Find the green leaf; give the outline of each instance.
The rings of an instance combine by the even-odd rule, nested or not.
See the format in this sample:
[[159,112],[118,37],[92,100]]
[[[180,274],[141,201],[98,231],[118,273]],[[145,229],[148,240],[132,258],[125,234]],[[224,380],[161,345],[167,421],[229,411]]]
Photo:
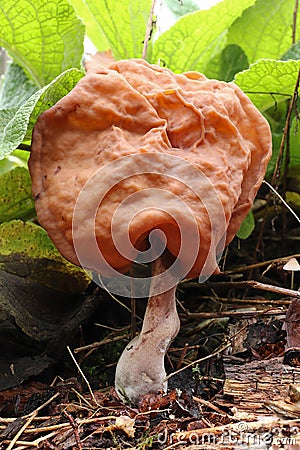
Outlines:
[[134,58],[138,58],[142,56],[143,45],[152,2],[151,0],[97,0],[86,0],[84,1],[102,30],[116,59]]
[[300,41],[296,42],[298,43],[293,44],[287,52],[283,55],[281,59],[285,61],[290,60],[299,60],[300,58]]
[[264,59],[252,64],[248,70],[236,74],[234,81],[249,97],[256,106],[262,111],[264,111],[271,107],[276,107],[276,103],[284,101],[288,99],[293,95],[300,66],[300,61],[280,61]]
[[[286,201],[291,208],[294,209],[299,209],[300,211],[300,194],[295,192],[286,192]],[[300,181],[300,176],[298,179],[299,183]]]
[[252,211],[250,211],[242,223],[240,228],[237,234],[236,234],[239,239],[247,239],[251,234],[255,227],[255,222],[254,217]]
[[[0,176],[14,168],[19,167],[23,167],[27,168],[27,159],[23,159],[21,155],[17,154],[20,152],[27,153],[29,157],[29,152],[24,152],[20,150],[18,150],[0,160]],[[0,189],[1,191],[1,187],[0,185]]]
[[299,124],[299,120],[295,118],[296,119],[293,119],[291,128],[290,133],[290,160],[289,167],[291,168],[295,166],[300,166],[300,137]]
[[212,78],[225,81],[232,81],[236,73],[248,68],[248,61],[246,56],[240,46],[234,45],[227,45],[221,53],[208,62],[205,73],[208,78]]
[[81,67],[81,60],[83,52],[84,26],[67,0],[46,1],[42,0],[6,0],[0,4],[0,45],[7,50],[15,62],[21,66],[32,81],[39,87],[44,86],[63,71],[73,67],[77,68]]
[[227,81],[232,81],[236,73],[248,68],[249,64],[246,56],[242,49],[237,45],[228,45],[222,52],[221,58],[220,75],[220,79]]
[[3,84],[0,90],[0,109],[16,108],[22,105],[37,89],[36,85],[29,80],[24,71],[21,67],[14,63],[10,63],[6,71]]
[[[295,0],[257,0],[254,6],[244,11],[243,15],[234,23],[229,32],[228,37],[228,44],[233,44],[240,45],[246,53],[249,63],[252,63],[262,58],[270,58],[279,59],[288,50],[292,43],[293,14],[295,6]],[[299,36],[300,26],[300,21],[297,20],[297,33]]]
[[279,150],[282,138],[282,133],[272,133],[272,155],[267,167],[266,174],[265,173],[266,178],[271,178],[274,172],[276,166],[279,153]]
[[9,154],[17,148],[20,143],[26,138],[30,140],[32,129],[36,121],[39,114],[53,106],[56,102],[70,91],[84,75],[83,71],[76,69],[69,69],[61,74],[48,85],[33,94],[17,111],[13,117],[8,123],[0,135],[0,158]]
[[244,9],[252,5],[255,0],[241,0],[237,2],[234,0],[224,0],[208,10],[200,11],[186,15],[180,19],[169,29],[160,36],[154,43],[153,48],[152,63],[163,61],[167,67],[178,73],[189,70],[197,70],[205,73],[206,66],[210,60],[222,51],[226,44],[227,31],[234,21],[240,16]]
[[7,124],[12,120],[18,109],[16,106],[15,108],[1,109],[0,110],[0,134],[3,132]]
[[37,91],[37,86],[29,80],[21,67],[15,64],[9,64],[5,74],[3,82],[0,89],[0,132],[2,132],[6,126],[16,113],[19,106],[21,106],[33,93]]
[[109,45],[107,41],[104,33],[95,17],[91,12],[86,3],[85,0],[71,0],[71,3],[75,9],[77,14],[83,21],[85,25],[86,29],[86,33],[90,40],[96,47],[98,51],[104,51],[109,49]]
[[[300,144],[300,132],[298,128],[298,122],[296,118],[294,118],[291,125],[290,132],[289,147],[290,151],[289,158],[289,175],[291,170],[295,168],[300,167],[300,150],[299,152]],[[283,125],[280,132],[272,132],[272,156],[267,168],[266,177],[269,178],[273,175],[274,170],[276,166],[282,139],[282,133]],[[284,162],[286,158],[286,145],[283,152],[282,161]],[[282,163],[281,170],[282,175],[284,171],[284,163]]]
[[90,278],[84,270],[72,264],[62,257],[52,242],[43,228],[30,222],[23,222],[19,220],[14,220],[0,224],[0,269],[14,273],[20,276],[25,276],[20,270],[20,262],[26,263],[22,270],[26,272],[27,279],[35,280],[39,279],[42,286],[45,285],[64,292],[75,293],[82,292],[90,282]]
[[31,191],[31,179],[27,168],[21,167],[16,167],[0,176],[0,222],[7,222],[13,219],[17,219],[28,220],[36,216],[35,210],[34,201]]

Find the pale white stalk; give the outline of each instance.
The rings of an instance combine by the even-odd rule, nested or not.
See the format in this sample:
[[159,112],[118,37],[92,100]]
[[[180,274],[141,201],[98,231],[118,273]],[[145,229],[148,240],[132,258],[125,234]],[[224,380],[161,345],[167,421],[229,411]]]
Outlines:
[[[116,368],[115,387],[118,394],[124,401],[128,401],[136,405],[142,400],[143,396],[150,393],[155,394],[167,390],[166,374],[164,363],[165,355],[170,344],[179,331],[180,325],[178,314],[176,308],[176,300],[175,295],[177,284],[171,289],[159,295],[152,295],[157,292],[158,282],[152,278],[150,290],[150,294],[144,318],[142,329],[139,335],[132,340],[123,351]],[[168,258],[164,254],[153,263],[152,275],[155,276],[165,271],[169,264]]]

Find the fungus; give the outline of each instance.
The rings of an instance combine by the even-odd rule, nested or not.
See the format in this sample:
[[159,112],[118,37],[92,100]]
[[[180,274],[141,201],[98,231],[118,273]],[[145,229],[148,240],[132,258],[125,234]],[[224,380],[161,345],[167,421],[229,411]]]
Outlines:
[[[176,310],[175,292],[177,283],[184,278],[207,277],[218,270],[218,260],[224,247],[232,240],[250,209],[264,175],[271,153],[271,137],[268,123],[236,84],[207,79],[204,75],[194,72],[175,74],[165,68],[149,64],[142,60],[125,60],[113,63],[108,67],[93,65],[91,70],[68,95],[40,116],[34,128],[31,155],[29,163],[38,219],[62,254],[71,261],[105,276],[128,280],[127,273],[134,261],[143,262],[153,261],[150,294],[141,333],[129,343],[120,358],[116,371],[116,389],[120,396],[136,404],[147,394],[166,390],[164,359],[168,346],[179,330],[179,319]],[[144,279],[134,278],[137,297],[144,297]],[[117,294],[119,283],[112,278],[109,286]]]
[[297,260],[296,258],[292,258],[287,261],[287,263],[283,266],[283,270],[290,272],[291,272],[291,278],[290,287],[293,291],[294,287],[294,273],[298,271],[300,271],[300,265]]

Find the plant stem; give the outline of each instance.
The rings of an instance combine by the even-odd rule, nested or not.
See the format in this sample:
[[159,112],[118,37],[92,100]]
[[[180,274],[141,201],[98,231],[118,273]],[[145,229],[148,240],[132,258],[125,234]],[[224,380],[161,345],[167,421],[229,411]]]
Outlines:
[[153,19],[156,2],[156,0],[153,0],[148,20],[147,25],[144,42],[142,55],[142,59],[146,60],[148,47],[151,37],[153,30]]

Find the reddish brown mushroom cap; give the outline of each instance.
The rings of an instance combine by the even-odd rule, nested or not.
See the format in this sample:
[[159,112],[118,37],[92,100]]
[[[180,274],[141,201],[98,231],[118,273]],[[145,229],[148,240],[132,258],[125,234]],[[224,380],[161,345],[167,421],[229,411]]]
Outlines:
[[[111,267],[123,273],[128,270],[135,256],[134,251],[121,255],[113,241],[122,242],[123,236],[129,235],[133,246],[139,249],[145,249],[148,233],[157,227],[165,233],[169,250],[176,258],[180,250],[181,234],[175,216],[182,214],[177,205],[167,211],[147,205],[149,187],[166,191],[176,197],[188,206],[197,224],[200,242],[195,261],[188,270],[187,277],[198,276],[208,258],[211,272],[217,269],[217,249],[211,256],[212,228],[218,228],[218,210],[222,209],[225,225],[217,233],[219,239],[224,232],[226,244],[231,241],[251,207],[255,196],[264,176],[271,153],[271,136],[268,123],[247,97],[235,84],[211,80],[195,72],[177,75],[167,69],[152,65],[140,60],[114,62],[108,69],[100,66],[85,76],[69,94],[40,116],[34,129],[31,155],[29,163],[38,218],[61,253],[75,264],[80,264],[74,247],[72,225],[74,210],[80,192],[98,170],[123,157],[141,155],[136,164],[137,175],[122,180],[122,165],[118,174],[121,181],[111,186],[96,213],[95,228],[97,242],[103,256]],[[162,160],[160,155],[180,158],[195,167],[200,174],[204,174],[219,198],[208,213],[205,201],[211,194],[206,183],[201,191],[201,176],[198,181],[202,199],[188,185],[185,169],[179,163],[175,178],[170,176],[171,165],[166,158]],[[130,222],[119,223],[113,237],[111,226],[115,210],[127,197],[139,192],[139,211],[131,217]],[[93,214],[87,201],[81,213],[82,230],[80,239],[86,246],[87,256],[91,251],[89,240],[85,233],[85,219]],[[142,166],[143,155],[156,154],[158,169]],[[192,229],[191,220],[186,213],[181,219],[188,234]],[[102,271],[92,258],[89,267],[97,271]],[[181,253],[182,263],[189,252],[188,248]]]

